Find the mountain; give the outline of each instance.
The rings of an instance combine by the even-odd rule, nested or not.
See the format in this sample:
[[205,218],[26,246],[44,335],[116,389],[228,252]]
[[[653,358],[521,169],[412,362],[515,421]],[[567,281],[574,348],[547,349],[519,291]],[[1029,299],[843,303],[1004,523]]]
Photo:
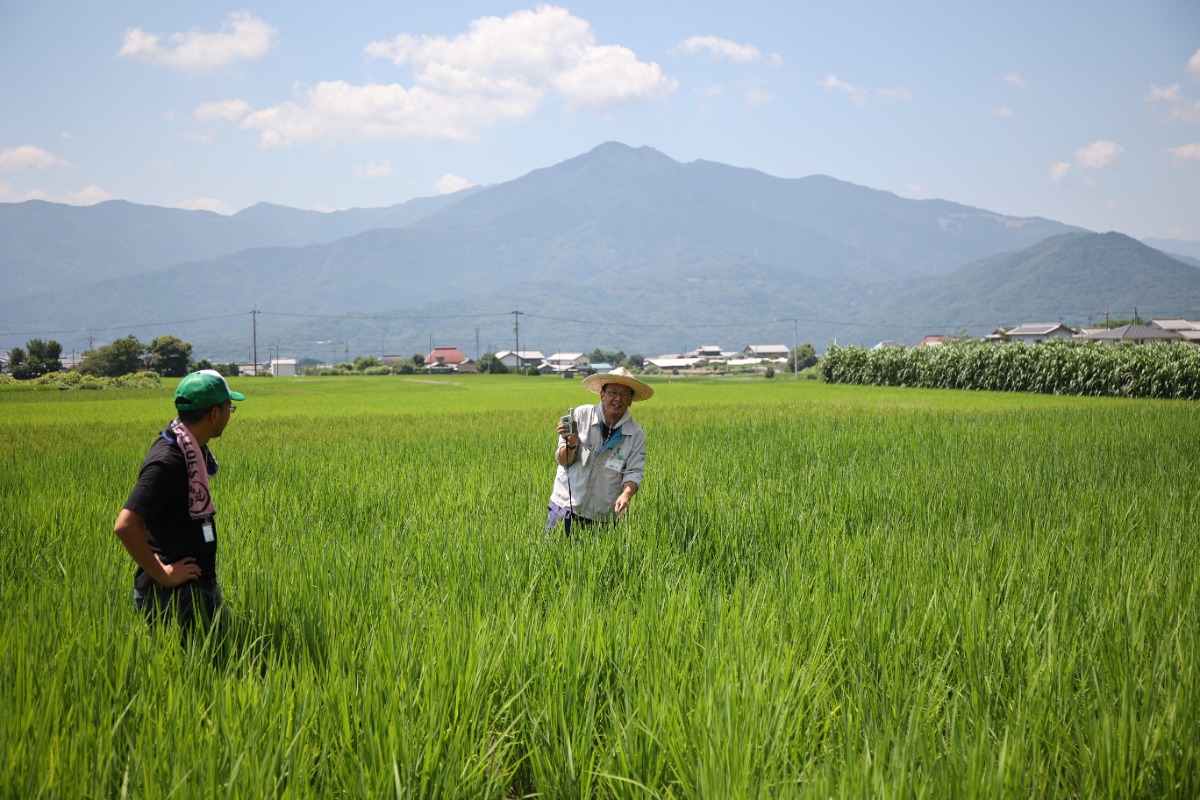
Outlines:
[[[0,204],[0,234],[13,244],[0,254],[0,274],[15,287],[0,300],[0,350],[36,337],[58,339],[69,352],[135,332],[144,341],[168,332],[195,343],[197,355],[223,360],[246,357],[255,328],[260,341],[293,356],[330,357],[331,342],[341,342],[340,352],[412,354],[435,343],[460,345],[467,353],[513,346],[589,350],[599,347],[649,353],[691,349],[701,340],[739,348],[748,343],[810,341],[821,347],[841,334],[890,327],[888,338],[916,341],[916,325],[971,326],[1030,321],[1042,307],[1027,296],[1001,318],[981,297],[1004,289],[962,276],[968,268],[1081,230],[1049,220],[1012,217],[943,200],[916,201],[823,176],[789,179],[706,161],[680,163],[655,150],[608,143],[579,156],[505,183],[393,206],[322,214],[260,203],[230,217],[117,203],[82,209],[50,204]],[[1149,300],[1133,300],[1143,312],[1157,314]],[[37,210],[38,224],[16,224]],[[1137,269],[1140,262],[1105,269]]]
[[1142,239],[1143,243],[1187,263],[1200,267],[1200,241],[1195,241],[1146,237]]
[[118,200],[80,207],[37,201],[0,205],[0,241],[5,242],[0,257],[0,281],[8,298],[53,291],[116,277],[135,275],[170,266],[215,258],[253,248],[272,246],[292,247],[332,241],[377,228],[403,227],[475,190],[466,190],[458,195],[419,199],[385,209],[354,209],[324,214],[262,203],[227,217],[210,212],[144,206]]
[[1102,323],[1107,310],[1128,314],[1135,308],[1145,317],[1196,319],[1200,304],[1200,270],[1123,234],[1076,233],[1053,237],[1021,251],[996,255],[969,264],[947,276],[920,280],[873,307],[858,332],[848,328],[839,332],[843,341],[914,340],[926,334],[952,334],[964,330],[973,335],[982,335],[997,327],[1024,323],[1061,321],[1078,326]]
[[[984,255],[1026,246],[1051,235],[1078,229],[1042,219],[1017,219],[946,201],[915,201],[822,176],[783,180],[758,171],[702,161],[681,164],[649,147],[635,149],[609,142],[584,155],[480,192],[416,222],[415,227],[488,230],[510,237],[540,237],[547,249],[601,266],[608,263],[657,265],[663,253],[720,252],[802,274],[899,280],[947,272]],[[554,263],[567,268],[571,262],[561,258]]]

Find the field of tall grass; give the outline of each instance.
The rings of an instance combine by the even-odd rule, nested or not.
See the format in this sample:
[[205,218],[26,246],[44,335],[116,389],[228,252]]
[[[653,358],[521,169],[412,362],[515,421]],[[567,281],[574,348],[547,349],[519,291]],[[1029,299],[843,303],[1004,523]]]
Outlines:
[[231,379],[247,396],[214,449],[223,467],[213,484],[222,538],[219,565],[226,603],[213,634],[183,642],[177,628],[149,629],[130,602],[133,566],[111,529],[149,444],[171,416],[171,389],[86,392],[0,391],[0,797],[741,798],[818,797],[1197,797],[1200,793],[1200,471],[1200,406],[1194,403],[833,386],[809,381],[657,381],[655,398],[632,408],[649,435],[647,481],[622,525],[571,539],[542,535],[558,415],[593,398],[574,381],[507,376]]

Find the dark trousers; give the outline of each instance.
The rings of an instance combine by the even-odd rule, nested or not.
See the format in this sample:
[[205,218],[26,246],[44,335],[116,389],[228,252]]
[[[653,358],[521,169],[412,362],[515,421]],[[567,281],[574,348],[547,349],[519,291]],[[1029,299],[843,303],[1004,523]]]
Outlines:
[[169,614],[174,616],[183,628],[189,629],[198,623],[206,625],[212,620],[222,603],[222,594],[219,584],[215,582],[202,584],[194,580],[173,588],[164,587],[143,575],[135,583],[133,599],[135,606],[143,612],[150,623],[166,622]]

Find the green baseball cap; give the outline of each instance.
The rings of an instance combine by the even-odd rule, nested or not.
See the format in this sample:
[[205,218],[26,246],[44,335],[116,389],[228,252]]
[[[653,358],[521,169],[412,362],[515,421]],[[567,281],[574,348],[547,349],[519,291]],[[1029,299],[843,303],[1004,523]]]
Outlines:
[[174,396],[175,405],[181,409],[200,409],[209,408],[231,400],[244,400],[246,396],[230,389],[223,376],[215,370],[206,369],[188,374],[179,383]]

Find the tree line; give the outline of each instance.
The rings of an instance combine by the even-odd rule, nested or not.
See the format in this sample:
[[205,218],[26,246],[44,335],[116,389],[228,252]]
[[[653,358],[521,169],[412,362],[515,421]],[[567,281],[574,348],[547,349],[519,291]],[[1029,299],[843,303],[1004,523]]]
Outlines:
[[[192,345],[172,335],[159,336],[146,345],[130,334],[107,345],[85,351],[73,370],[82,374],[97,377],[117,377],[147,370],[152,371],[164,377],[181,377],[197,369],[212,368],[231,376],[237,375],[236,364],[214,365],[206,359],[196,362],[192,361]],[[33,339],[27,342],[25,348],[13,348],[9,354],[9,371],[16,380],[32,380],[47,374],[63,371],[61,344],[54,340]]]

